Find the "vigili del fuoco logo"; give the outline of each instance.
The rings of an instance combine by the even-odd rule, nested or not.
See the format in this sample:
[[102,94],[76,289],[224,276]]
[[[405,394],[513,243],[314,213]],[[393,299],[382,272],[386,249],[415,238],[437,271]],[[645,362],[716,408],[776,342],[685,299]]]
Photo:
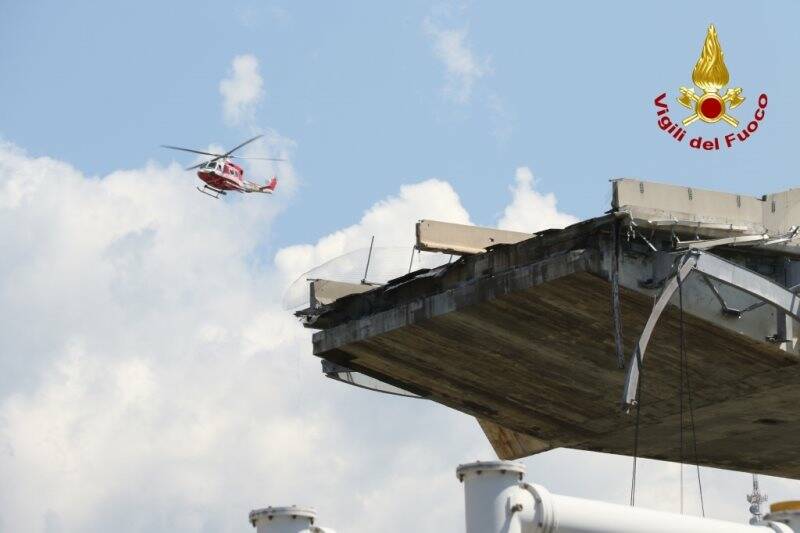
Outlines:
[[698,121],[730,127],[735,130],[720,137],[706,138],[700,136],[690,138],[688,144],[691,148],[711,151],[730,148],[736,144],[745,142],[756,132],[765,116],[768,101],[766,93],[759,94],[756,108],[752,115],[752,119],[743,126],[731,112],[739,107],[746,99],[741,87],[729,87],[724,94],[720,91],[729,84],[730,76],[724,61],[724,56],[715,28],[712,23],[708,29],[702,51],[692,73],[692,82],[703,92],[699,95],[693,87],[680,87],[677,102],[690,110],[690,114],[678,122],[674,121],[669,115],[670,109],[667,103],[667,92],[663,93],[654,99],[659,128],[679,142],[683,142],[690,126]]

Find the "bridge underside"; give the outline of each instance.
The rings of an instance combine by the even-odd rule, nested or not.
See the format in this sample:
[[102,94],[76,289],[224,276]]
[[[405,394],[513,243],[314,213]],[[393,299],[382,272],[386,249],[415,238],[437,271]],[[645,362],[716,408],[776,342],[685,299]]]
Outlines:
[[[338,299],[320,312],[313,327],[323,329],[314,335],[315,355],[478,417],[501,458],[513,458],[559,447],[565,447],[630,455],[633,449],[635,416],[620,410],[625,371],[619,368],[613,332],[610,265],[614,249],[610,235],[619,220],[612,215],[543,234],[516,244],[499,246],[433,271],[416,273],[371,291]],[[685,285],[685,337],[699,461],[702,465],[800,478],[800,367],[794,349],[764,340],[775,333],[775,310],[768,308],[740,318],[724,317],[713,294],[697,282]],[[642,376],[639,453],[643,457],[680,461],[679,439],[680,325],[678,308],[668,306],[651,339]],[[620,312],[625,357],[629,357],[652,309],[654,290],[642,289],[643,281],[652,281],[654,265],[643,246],[625,243],[620,258]],[[777,260],[761,253],[749,255],[737,249],[728,255],[746,264],[775,265]]]

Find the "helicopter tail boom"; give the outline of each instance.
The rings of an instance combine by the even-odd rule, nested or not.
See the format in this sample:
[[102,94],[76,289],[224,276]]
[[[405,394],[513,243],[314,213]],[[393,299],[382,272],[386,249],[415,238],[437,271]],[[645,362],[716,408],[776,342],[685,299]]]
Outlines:
[[277,185],[277,179],[274,175],[267,183],[267,184],[259,188],[259,192],[271,194],[276,189]]

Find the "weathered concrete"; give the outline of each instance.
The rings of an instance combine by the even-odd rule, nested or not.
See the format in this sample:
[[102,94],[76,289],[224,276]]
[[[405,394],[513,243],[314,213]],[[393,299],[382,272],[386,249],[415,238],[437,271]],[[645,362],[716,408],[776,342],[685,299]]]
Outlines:
[[[615,220],[629,221],[626,215],[613,214],[559,230],[549,230],[519,244],[498,246],[434,270],[415,273],[364,294],[347,296],[320,310],[315,326],[324,329],[314,335],[314,354],[477,417],[501,458],[513,458],[560,446],[624,454],[632,452],[634,419],[619,409],[625,371],[618,368],[612,325],[610,271]],[[688,361],[700,464],[800,478],[800,412],[791,408],[800,402],[800,369],[795,337],[778,344],[764,339],[777,333],[781,315],[767,305],[736,318],[722,313],[719,300],[700,278],[690,278],[683,287]],[[680,352],[678,310],[669,307],[652,336],[642,380],[640,455],[678,461]],[[660,281],[668,274],[664,254],[653,253],[651,245],[663,251],[671,247],[671,233],[655,230],[647,235],[649,244],[626,222],[622,228],[622,252],[619,267],[621,331],[628,358],[649,313]],[[713,251],[784,284],[790,257],[758,247],[721,249]],[[729,306],[745,307],[756,300],[740,291],[722,286],[718,290]]]
[[764,221],[764,199],[701,189],[663,184],[630,179],[620,179],[613,182],[613,192],[612,207],[617,210],[629,212],[640,225],[648,227],[660,223],[679,223],[685,225],[695,225],[704,230],[713,230],[712,235],[721,231],[743,233],[759,234],[767,231]]
[[736,194],[629,179],[613,180],[613,191],[612,208],[617,211],[629,213],[640,227],[668,227],[691,231],[694,235],[717,236],[729,236],[737,234],[769,234],[773,236],[784,234],[800,224],[800,189],[793,189],[763,196],[759,198]]
[[375,285],[350,283],[321,279],[310,280],[310,303],[312,307],[318,307],[322,305],[328,305],[344,296],[366,292],[375,288]]
[[427,251],[457,254],[473,254],[485,252],[486,248],[500,244],[514,244],[533,237],[533,234],[512,231],[427,220],[421,220],[416,225],[416,248],[422,251]]

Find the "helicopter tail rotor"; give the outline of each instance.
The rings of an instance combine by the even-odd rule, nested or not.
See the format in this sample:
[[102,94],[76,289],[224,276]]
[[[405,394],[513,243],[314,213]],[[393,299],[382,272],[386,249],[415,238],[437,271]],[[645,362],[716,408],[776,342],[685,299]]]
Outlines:
[[259,188],[259,191],[262,192],[270,194],[275,191],[278,181],[277,179],[274,175],[265,186]]

